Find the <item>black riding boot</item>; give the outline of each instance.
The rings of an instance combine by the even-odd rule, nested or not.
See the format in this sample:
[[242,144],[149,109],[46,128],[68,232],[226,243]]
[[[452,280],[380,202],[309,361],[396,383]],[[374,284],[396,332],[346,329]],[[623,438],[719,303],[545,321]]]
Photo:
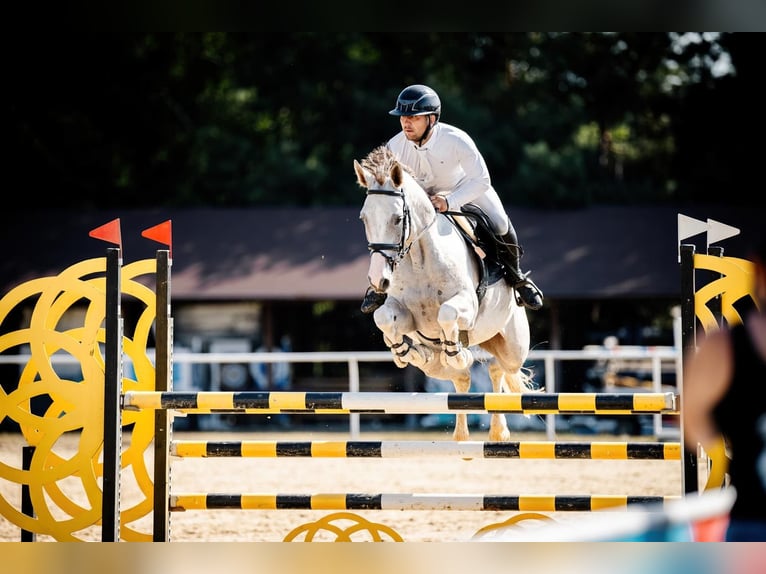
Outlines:
[[360,308],[363,313],[367,314],[371,313],[381,306],[385,301],[387,297],[387,293],[380,293],[376,291],[371,287],[369,287]]
[[528,273],[522,273],[519,262],[522,252],[513,225],[509,222],[509,231],[503,236],[498,238],[498,255],[505,268],[505,276],[510,285],[516,290],[519,302],[533,310],[541,309],[543,302],[543,293],[528,276]]

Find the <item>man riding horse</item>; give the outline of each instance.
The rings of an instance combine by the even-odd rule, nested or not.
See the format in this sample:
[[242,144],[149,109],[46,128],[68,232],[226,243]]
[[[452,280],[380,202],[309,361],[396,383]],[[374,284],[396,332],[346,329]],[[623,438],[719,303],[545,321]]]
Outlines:
[[[533,310],[541,309],[543,301],[543,293],[520,268],[520,258],[523,252],[512,224],[497,193],[491,184],[489,172],[482,155],[469,135],[458,128],[440,121],[441,103],[436,91],[425,85],[411,85],[402,90],[397,99],[395,108],[389,111],[390,115],[399,116],[402,130],[388,141],[386,145],[403,165],[408,166],[416,179],[427,192],[436,211],[442,213],[451,211],[460,212],[464,205],[471,204],[479,208],[485,214],[499,247],[497,252],[506,280],[515,288],[521,304]],[[369,287],[360,308],[365,313],[371,313],[385,302],[387,295]]]

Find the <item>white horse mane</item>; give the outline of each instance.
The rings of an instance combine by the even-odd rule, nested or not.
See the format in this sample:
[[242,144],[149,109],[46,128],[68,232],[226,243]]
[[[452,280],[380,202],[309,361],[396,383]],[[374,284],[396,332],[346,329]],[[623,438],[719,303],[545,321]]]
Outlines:
[[414,173],[408,166],[400,162],[389,148],[384,145],[381,145],[372,150],[360,163],[363,168],[373,175],[379,185],[382,185],[389,176],[396,164],[400,165],[402,170],[414,178]]

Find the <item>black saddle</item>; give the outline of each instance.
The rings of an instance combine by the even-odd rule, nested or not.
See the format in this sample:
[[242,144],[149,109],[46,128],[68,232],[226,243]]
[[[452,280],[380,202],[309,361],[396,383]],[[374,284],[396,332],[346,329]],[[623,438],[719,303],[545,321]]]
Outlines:
[[[462,206],[460,212],[446,212],[445,214],[461,234],[473,252],[479,265],[480,277],[476,292],[480,302],[485,293],[487,286],[491,285],[504,278],[504,267],[499,256],[499,250],[498,237],[492,230],[489,219],[485,213],[478,206],[469,203]],[[470,224],[473,234],[469,234],[463,226],[455,220],[455,217],[462,217]],[[483,258],[480,253],[484,254]]]

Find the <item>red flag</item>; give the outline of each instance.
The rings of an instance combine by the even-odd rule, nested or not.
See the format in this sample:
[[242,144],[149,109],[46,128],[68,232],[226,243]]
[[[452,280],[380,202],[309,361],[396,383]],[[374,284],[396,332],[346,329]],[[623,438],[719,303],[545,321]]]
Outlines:
[[144,237],[166,245],[169,247],[170,254],[172,258],[172,225],[171,220],[167,220],[167,221],[145,230],[140,234]]
[[120,219],[116,218],[110,222],[103,225],[90,231],[88,236],[98,239],[115,244],[116,244],[122,248],[120,224]]

